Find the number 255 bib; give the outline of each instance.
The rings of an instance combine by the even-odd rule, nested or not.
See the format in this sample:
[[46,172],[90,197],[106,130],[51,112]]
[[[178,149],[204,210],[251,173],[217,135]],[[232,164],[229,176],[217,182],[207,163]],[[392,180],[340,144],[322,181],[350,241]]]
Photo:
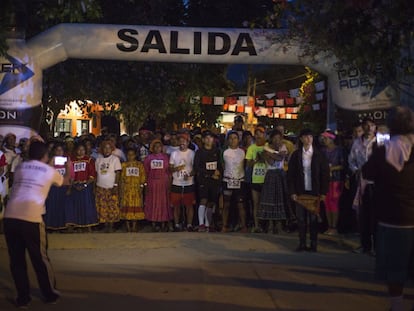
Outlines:
[[266,165],[263,163],[256,163],[253,168],[252,179],[252,183],[259,184],[260,184],[264,183],[266,172]]

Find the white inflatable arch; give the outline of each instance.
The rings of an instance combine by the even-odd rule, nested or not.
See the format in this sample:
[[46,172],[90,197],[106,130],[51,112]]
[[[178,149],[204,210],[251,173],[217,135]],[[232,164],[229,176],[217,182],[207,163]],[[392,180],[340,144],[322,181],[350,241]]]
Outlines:
[[383,111],[398,103],[398,94],[389,86],[376,87],[375,81],[361,75],[357,69],[341,67],[335,58],[322,53],[314,59],[303,58],[299,44],[280,42],[281,34],[278,30],[197,28],[117,25],[77,24],[60,24],[36,36],[28,41],[13,39],[8,40],[9,50],[6,56],[0,60],[0,135],[12,132],[19,137],[27,137],[37,131],[41,114],[42,86],[42,71],[69,58],[144,61],[200,63],[249,64],[277,64],[306,65],[328,77],[330,117],[327,124],[334,122],[332,111],[335,106],[350,111]]

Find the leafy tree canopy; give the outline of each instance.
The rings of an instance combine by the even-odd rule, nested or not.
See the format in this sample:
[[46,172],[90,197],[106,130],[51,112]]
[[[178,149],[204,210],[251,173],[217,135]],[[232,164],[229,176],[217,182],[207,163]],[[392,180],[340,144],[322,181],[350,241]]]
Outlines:
[[312,56],[322,51],[332,53],[337,56],[339,60],[346,64],[355,66],[363,72],[374,75],[381,71],[383,75],[395,81],[406,75],[412,75],[414,71],[413,55],[414,21],[414,7],[411,0],[324,0],[320,1],[306,0],[289,1],[285,0],[274,0],[273,12],[267,15],[261,24],[265,26],[282,27],[288,27],[287,37],[296,39],[302,44],[305,54]]

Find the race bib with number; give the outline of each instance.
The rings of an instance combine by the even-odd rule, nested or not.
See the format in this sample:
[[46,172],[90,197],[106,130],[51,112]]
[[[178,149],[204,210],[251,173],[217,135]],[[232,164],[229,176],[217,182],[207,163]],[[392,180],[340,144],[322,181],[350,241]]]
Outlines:
[[215,162],[206,162],[206,170],[217,170],[217,161],[213,161]]
[[266,170],[264,167],[255,167],[253,173],[254,176],[265,176]]
[[178,170],[177,175],[179,179],[184,179],[188,177],[189,175],[187,171],[183,170],[179,171]]
[[162,160],[152,160],[151,163],[151,169],[163,169],[164,167],[164,161]]
[[230,189],[240,189],[241,187],[241,181],[237,179],[229,179],[227,182],[227,188]]
[[79,163],[74,163],[74,172],[77,172],[86,171],[86,163],[84,162],[77,162]]
[[58,168],[56,169],[60,175],[64,176],[66,172],[66,168]]
[[126,170],[126,176],[130,176],[139,177],[139,169],[136,167],[127,167]]

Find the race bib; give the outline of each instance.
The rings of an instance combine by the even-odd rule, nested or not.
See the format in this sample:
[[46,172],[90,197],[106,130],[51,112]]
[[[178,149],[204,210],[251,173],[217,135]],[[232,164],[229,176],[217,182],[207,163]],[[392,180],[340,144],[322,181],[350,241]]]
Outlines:
[[180,170],[182,171],[178,171],[177,174],[178,179],[184,180],[185,179],[189,177],[189,173],[185,170]]
[[206,162],[206,170],[217,170],[217,161],[213,161],[215,162]]
[[86,171],[86,163],[84,162],[77,162],[79,163],[74,163],[74,170],[75,174],[77,172]]
[[227,181],[227,188],[230,189],[240,189],[241,187],[241,181],[237,179],[231,179]]
[[163,169],[164,167],[164,161],[162,160],[152,160],[151,163],[151,169]]
[[253,176],[255,176],[260,177],[265,176],[266,172],[266,169],[263,167],[255,167],[253,171]]
[[139,177],[139,169],[136,167],[127,167],[126,170],[126,176],[130,176]]
[[56,169],[60,175],[64,176],[66,172],[66,168],[58,168]]

